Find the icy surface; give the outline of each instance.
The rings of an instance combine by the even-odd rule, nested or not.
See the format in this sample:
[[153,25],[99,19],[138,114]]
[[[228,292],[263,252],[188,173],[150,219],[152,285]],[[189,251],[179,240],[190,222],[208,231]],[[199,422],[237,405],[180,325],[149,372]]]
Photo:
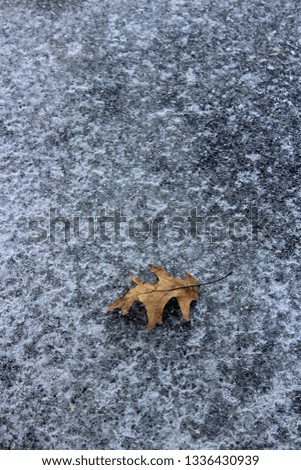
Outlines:
[[[298,0],[218,0],[125,1],[1,0],[1,131],[1,260],[0,445],[5,449],[205,449],[301,449],[300,194],[300,88],[301,6]],[[177,277],[187,271],[202,281],[211,280],[233,270],[234,274],[223,282],[203,288],[198,303],[191,308],[191,322],[184,321],[175,302],[165,310],[165,323],[148,335],[145,310],[137,304],[127,317],[105,311],[107,306],[130,287],[129,273],[148,281],[153,278],[146,266],[150,263],[162,265]],[[141,231],[151,221],[163,219],[151,236],[129,236],[129,222],[123,223],[120,235],[107,222],[106,239],[97,233],[85,240],[87,217],[95,218],[105,210],[109,217],[116,209]],[[49,209],[53,215],[70,219],[72,236],[64,242],[62,222],[56,221],[57,231],[49,238]],[[200,218],[198,237],[188,233],[194,208]],[[81,240],[74,236],[75,216],[81,218]],[[175,216],[178,228],[169,227]]]

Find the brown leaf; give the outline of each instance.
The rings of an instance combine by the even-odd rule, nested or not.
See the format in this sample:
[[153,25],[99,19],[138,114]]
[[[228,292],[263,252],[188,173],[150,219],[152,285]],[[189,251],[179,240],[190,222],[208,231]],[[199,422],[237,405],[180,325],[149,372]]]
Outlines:
[[162,324],[163,310],[168,301],[172,298],[177,298],[183,317],[188,321],[190,317],[190,305],[192,301],[197,300],[200,292],[199,281],[186,272],[185,279],[177,278],[173,277],[164,269],[154,265],[149,265],[149,268],[154,272],[158,279],[157,283],[144,283],[137,277],[130,276],[131,280],[137,285],[132,288],[122,297],[116,300],[107,310],[110,311],[117,309],[122,309],[122,315],[125,315],[134,302],[141,301],[145,306],[148,319],[148,330],[151,331],[155,324]]

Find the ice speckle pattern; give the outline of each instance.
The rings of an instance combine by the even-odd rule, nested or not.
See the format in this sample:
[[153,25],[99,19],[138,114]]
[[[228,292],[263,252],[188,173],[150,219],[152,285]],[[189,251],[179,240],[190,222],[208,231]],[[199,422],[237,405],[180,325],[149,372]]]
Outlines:
[[[299,1],[171,0],[86,1],[48,0],[1,0],[1,72],[0,98],[1,262],[0,447],[9,449],[300,449],[301,377],[300,216],[300,5]],[[234,274],[223,282],[203,288],[198,304],[192,306],[191,323],[183,321],[176,303],[172,301],[164,313],[165,323],[148,335],[144,308],[136,304],[124,319],[118,312],[106,313],[106,307],[130,287],[129,274],[137,275],[146,281],[155,280],[147,268],[148,263],[162,265],[177,277],[187,271],[204,282],[233,270]],[[116,231],[108,218],[104,234],[102,219],[115,215]]]

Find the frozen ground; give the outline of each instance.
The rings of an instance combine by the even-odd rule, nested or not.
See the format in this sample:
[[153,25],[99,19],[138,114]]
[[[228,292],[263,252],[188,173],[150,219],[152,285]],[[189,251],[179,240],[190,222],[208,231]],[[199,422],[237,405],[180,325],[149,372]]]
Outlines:
[[[0,440],[3,449],[204,449],[301,449],[300,182],[300,149],[301,3],[296,0],[208,0],[172,1],[121,0],[1,0],[1,265]],[[147,267],[151,263],[163,266],[177,277],[187,271],[204,282],[233,270],[234,274],[223,282],[205,287],[186,324],[174,302],[165,311],[166,322],[148,335],[144,308],[137,305],[127,317],[105,311],[107,306],[130,287],[129,273],[148,281],[154,279]],[[107,222],[105,239],[97,220],[105,210],[108,217],[119,209],[123,218],[119,235],[117,211],[114,224]],[[67,241],[63,238],[63,222],[54,217],[65,217]],[[81,221],[80,238],[76,235],[77,216]],[[194,225],[195,209],[199,218],[197,234]],[[144,232],[152,220],[152,236]],[[91,232],[93,221],[99,230]]]

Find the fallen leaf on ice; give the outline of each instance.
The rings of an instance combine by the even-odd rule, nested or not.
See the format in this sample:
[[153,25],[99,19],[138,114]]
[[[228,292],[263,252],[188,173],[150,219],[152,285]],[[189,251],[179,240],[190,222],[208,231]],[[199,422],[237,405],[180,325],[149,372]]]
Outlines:
[[197,300],[200,292],[200,284],[198,280],[186,272],[185,279],[172,277],[165,269],[154,265],[149,265],[149,268],[154,272],[158,279],[157,283],[143,283],[139,278],[131,276],[131,280],[137,285],[132,288],[122,297],[116,300],[108,309],[110,311],[121,308],[122,310],[122,315],[125,315],[134,302],[141,301],[145,306],[148,319],[148,329],[150,332],[156,324],[162,324],[163,311],[165,306],[171,298],[176,298],[179,304],[183,317],[188,321],[190,317],[190,303]]

